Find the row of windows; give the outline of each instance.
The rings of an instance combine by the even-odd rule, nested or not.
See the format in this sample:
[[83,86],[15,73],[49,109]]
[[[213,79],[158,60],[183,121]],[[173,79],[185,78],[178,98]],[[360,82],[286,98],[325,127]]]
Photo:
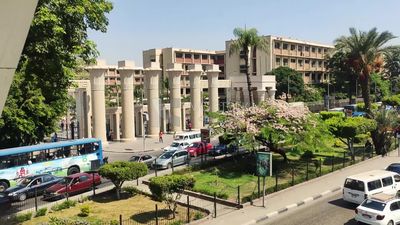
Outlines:
[[[299,66],[303,66],[305,64],[310,64],[310,60],[311,62],[311,66],[314,67],[322,67],[326,66],[324,62],[321,60],[314,60],[304,59],[306,60],[301,59],[297,59],[297,64],[298,62]],[[285,58],[284,57],[282,61],[281,58],[276,58],[276,63],[277,65],[281,65],[281,62],[283,62],[283,65],[286,66],[288,65],[289,61],[289,59]],[[290,61],[292,63],[296,63],[296,59],[291,58]]]
[[224,56],[222,55],[214,55],[200,54],[182,53],[177,52],[176,54],[176,58],[180,58],[191,59],[193,55],[194,60],[195,59],[200,59],[201,56],[201,59],[206,60],[210,57],[210,59],[215,60],[223,60],[224,58]]
[[276,42],[275,40],[274,45],[275,49],[281,49],[286,50],[290,49],[291,51],[295,51],[296,49],[301,52],[303,51],[308,52],[310,51],[314,53],[317,52],[321,54],[323,53],[327,53],[329,50],[330,49],[319,47],[317,47],[305,45],[299,45],[291,44],[283,42]]
[[92,153],[96,151],[99,145],[89,144],[84,145],[68,146],[66,147],[53,149],[41,150],[28,153],[23,153],[14,155],[4,156],[0,156],[0,169],[4,169],[13,167],[18,166],[22,166],[29,165],[35,163],[44,162],[64,158],[82,155],[88,154]]

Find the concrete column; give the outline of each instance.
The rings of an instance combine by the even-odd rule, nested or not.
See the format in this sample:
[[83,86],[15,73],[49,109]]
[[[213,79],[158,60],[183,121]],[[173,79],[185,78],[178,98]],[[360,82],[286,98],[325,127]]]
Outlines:
[[193,64],[195,65],[190,65],[189,69],[190,85],[191,93],[190,91],[191,99],[191,117],[192,129],[201,129],[203,126],[203,107],[201,99],[201,92],[200,77],[203,72],[202,69],[201,65],[197,64]]
[[170,97],[170,119],[171,117],[170,127],[171,131],[175,132],[179,132],[182,131],[181,116],[182,112],[181,99],[181,76],[183,71],[182,69],[182,65],[180,64],[172,64],[167,70],[168,74],[169,84],[170,94],[169,99]]
[[91,92],[92,111],[93,133],[93,137],[101,139],[104,145],[108,144],[107,143],[106,132],[105,97],[105,91],[104,93],[105,85],[104,78],[109,68],[103,62],[99,62],[96,66],[89,67],[86,69],[90,72]]
[[119,141],[120,139],[120,114],[119,110],[114,114],[113,115],[114,122],[113,125],[114,123],[113,130],[114,134],[113,136],[113,140]]
[[274,100],[275,98],[276,89],[272,89],[268,91],[268,95],[269,99]]
[[78,130],[79,135],[78,138],[84,138],[85,136],[85,128],[86,124],[84,118],[85,120],[85,113],[84,111],[86,102],[83,101],[87,98],[84,98],[85,89],[81,88],[77,88],[75,91],[76,107],[76,117],[77,121],[79,124],[79,132]]
[[148,120],[149,134],[151,136],[158,136],[160,129],[160,109],[159,82],[159,78],[161,73],[161,69],[159,67],[155,62],[151,62],[151,67],[144,69],[144,74],[146,77],[146,81],[148,81],[146,85],[147,97],[148,106],[149,122]]
[[266,91],[264,90],[259,90],[257,91],[258,99],[258,104],[260,104],[260,103],[265,101],[266,95]]
[[208,86],[209,104],[209,108],[210,112],[217,112],[219,107],[218,92],[218,76],[221,71],[219,70],[219,66],[217,65],[211,65],[207,66]]
[[120,74],[121,83],[122,97],[122,141],[127,142],[133,141],[135,137],[134,114],[134,99],[133,92],[134,86],[133,81],[134,71],[133,66],[134,68],[133,62],[125,61],[119,61],[118,64],[119,67],[118,70]]
[[244,105],[245,101],[244,103],[244,92],[242,91],[244,91],[242,87],[240,87],[239,90],[239,94],[240,104],[243,105]]

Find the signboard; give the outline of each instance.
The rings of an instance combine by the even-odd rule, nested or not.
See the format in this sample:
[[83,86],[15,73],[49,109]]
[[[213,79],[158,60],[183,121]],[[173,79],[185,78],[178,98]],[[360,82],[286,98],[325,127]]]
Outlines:
[[210,129],[202,129],[200,130],[201,134],[201,141],[203,142],[210,143]]
[[272,160],[271,153],[269,152],[258,152],[257,155],[257,164],[256,162],[257,168],[257,175],[263,177],[268,176],[272,176]]

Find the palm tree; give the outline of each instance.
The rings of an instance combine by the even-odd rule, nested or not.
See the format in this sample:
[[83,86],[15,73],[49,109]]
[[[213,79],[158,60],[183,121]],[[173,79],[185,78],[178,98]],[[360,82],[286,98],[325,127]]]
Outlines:
[[267,44],[265,40],[262,36],[258,36],[258,31],[254,28],[246,29],[239,28],[235,28],[233,32],[234,36],[238,39],[232,41],[230,45],[229,53],[230,57],[233,53],[239,53],[239,55],[242,51],[245,56],[244,58],[245,62],[246,70],[246,76],[248,89],[249,99],[250,106],[253,106],[253,102],[250,77],[249,64],[250,50],[255,48],[266,51],[267,47]]
[[365,109],[368,117],[372,118],[370,95],[370,76],[372,72],[379,71],[383,65],[383,54],[393,49],[393,47],[386,47],[384,46],[387,42],[395,37],[391,32],[386,31],[379,33],[376,28],[373,28],[367,32],[362,31],[358,31],[354,28],[349,28],[350,36],[344,36],[340,37],[335,41],[336,43],[335,48],[340,51],[347,53],[349,66],[358,74],[358,78],[360,82],[362,91],[362,95],[365,105]]

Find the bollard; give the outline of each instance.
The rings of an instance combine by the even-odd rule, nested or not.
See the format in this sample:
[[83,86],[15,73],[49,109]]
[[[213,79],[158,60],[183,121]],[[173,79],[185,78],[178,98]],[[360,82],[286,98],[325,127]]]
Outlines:
[[122,225],[122,215],[120,213],[119,220],[119,224]]
[[187,223],[191,222],[190,221],[190,206],[189,197],[187,194]]
[[214,192],[214,218],[218,217],[217,216],[217,212],[216,201],[216,192]]
[[238,200],[238,204],[239,206],[241,202],[240,195],[240,186],[238,186],[237,189],[237,196]]
[[37,213],[38,209],[37,195],[37,189],[36,187],[34,191],[35,197],[35,210]]

